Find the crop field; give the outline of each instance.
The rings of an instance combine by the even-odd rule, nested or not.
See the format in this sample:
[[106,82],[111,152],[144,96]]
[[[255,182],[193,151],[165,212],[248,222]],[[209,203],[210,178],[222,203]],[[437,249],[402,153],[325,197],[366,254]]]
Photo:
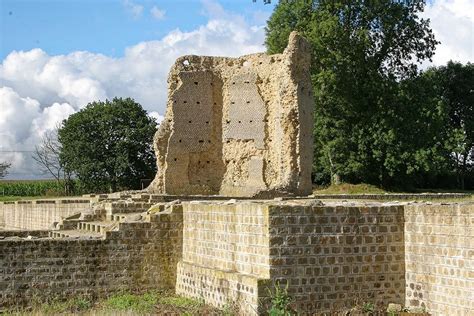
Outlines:
[[54,196],[63,195],[64,189],[64,183],[53,180],[0,180],[0,198],[10,196],[20,197],[31,196],[31,197],[38,196]]

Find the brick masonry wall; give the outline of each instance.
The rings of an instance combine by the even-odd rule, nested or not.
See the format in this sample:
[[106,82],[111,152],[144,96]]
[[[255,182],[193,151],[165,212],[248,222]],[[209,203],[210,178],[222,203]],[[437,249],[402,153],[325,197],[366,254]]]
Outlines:
[[55,200],[40,200],[26,201],[6,202],[0,203],[0,228],[6,229],[33,230],[39,230],[50,229],[53,222],[59,221],[62,217],[66,217],[85,210],[90,206],[90,201],[87,199],[72,200],[68,199],[59,199]]
[[244,202],[236,204],[193,202],[183,204],[183,259],[178,265],[178,271],[176,293],[196,298],[203,299],[210,304],[220,307],[234,305],[239,307],[245,315],[255,314],[259,306],[258,293],[260,281],[269,278],[268,218],[267,206],[263,203],[256,203]]
[[405,293],[404,247],[403,228],[403,208],[399,206],[372,206],[368,207],[346,206],[314,206],[276,205],[269,208],[270,226],[270,249],[271,279],[273,283],[284,287],[288,285],[288,293],[294,298],[297,310],[304,313],[317,312],[333,312],[351,308],[365,302],[369,302],[382,305],[391,302],[403,304]]
[[4,207],[3,203],[0,203],[0,231],[4,229],[5,229],[5,219],[4,215],[5,211],[4,212]]
[[118,231],[108,232],[106,240],[62,239],[43,238],[31,240],[5,239],[0,241],[0,311],[10,306],[31,304],[33,299],[69,298],[75,296],[102,297],[121,290],[142,291],[149,289],[174,289],[176,277],[176,266],[182,252],[182,211],[176,209],[170,214],[153,215],[150,222],[120,223]]
[[231,271],[263,277],[268,277],[269,264],[268,257],[269,253],[268,244],[268,213],[266,204],[245,202],[227,205],[222,203],[201,203],[192,202],[184,204],[183,261],[192,263],[209,268],[227,271]]
[[49,236],[49,230],[33,230],[29,231],[25,230],[1,230],[0,228],[0,240],[11,237],[24,238],[44,238]]
[[474,204],[470,204],[430,205],[409,205],[405,206],[406,272],[406,302],[407,306],[426,308],[426,310],[434,315],[474,315]]
[[365,302],[384,303],[394,302],[404,304],[405,286],[403,223],[403,210],[401,206],[375,207],[319,207],[305,206],[303,201],[299,205],[284,202],[275,205],[244,202],[236,205],[208,205],[201,203],[184,205],[184,248],[183,261],[179,263],[177,290],[179,294],[200,298],[216,306],[224,306],[226,302],[233,301],[244,309],[245,314],[254,314],[265,309],[265,298],[276,283],[288,287],[289,294],[295,299],[296,307],[302,313],[334,311],[352,307],[356,304]]
[[44,232],[38,232],[33,240],[21,239],[29,236],[29,232],[18,233],[5,231],[0,241],[0,308],[16,304],[26,304],[34,298],[47,298],[78,295],[100,297],[122,289],[141,291],[148,289],[175,289],[178,294],[202,299],[215,306],[237,305],[244,315],[254,315],[265,310],[269,291],[277,284],[288,287],[288,292],[295,300],[295,306],[302,314],[338,311],[368,302],[379,304],[397,303],[411,307],[423,307],[434,315],[472,315],[474,310],[474,204],[364,204],[333,202],[322,206],[307,200],[292,201],[187,202],[172,207],[172,212],[151,214],[148,222],[120,223],[118,232],[108,232],[106,240],[57,239],[43,238]]

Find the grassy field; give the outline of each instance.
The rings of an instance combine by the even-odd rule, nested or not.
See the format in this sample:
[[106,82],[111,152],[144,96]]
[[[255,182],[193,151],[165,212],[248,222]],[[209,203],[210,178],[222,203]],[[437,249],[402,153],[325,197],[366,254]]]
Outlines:
[[11,310],[5,311],[3,315],[69,315],[73,314],[86,315],[230,315],[237,315],[234,311],[229,308],[220,310],[205,304],[201,301],[182,297],[170,293],[162,292],[148,292],[140,295],[124,293],[113,295],[104,301],[92,302],[85,298],[78,297],[63,301],[54,299],[46,303],[35,303],[31,308]]
[[474,194],[474,191],[463,190],[459,190],[435,189],[419,189],[412,191],[388,191],[373,185],[367,184],[355,184],[343,183],[338,185],[333,185],[321,187],[322,186],[315,186],[313,192],[315,194],[378,194],[393,193],[397,194],[414,193],[467,193]]
[[[238,308],[234,305],[230,304],[221,309],[207,305],[201,300],[186,298],[167,292],[149,292],[139,295],[127,293],[116,294],[106,299],[97,302],[93,302],[85,298],[77,297],[64,301],[54,299],[46,303],[33,303],[33,306],[27,309],[4,310],[2,315],[22,316],[31,315],[37,316],[48,315],[81,315],[85,316],[100,315],[114,316],[117,315],[148,315],[189,316],[193,315],[234,316],[240,315]],[[405,315],[429,316],[424,310],[419,308],[410,310],[403,308],[403,312],[386,312],[388,306],[377,306],[371,302],[361,302],[354,305],[350,310],[345,312],[344,315],[388,315],[392,316]],[[292,298],[285,292],[282,297],[275,294],[271,297],[271,301],[267,311],[271,315],[286,315],[291,316],[301,315],[292,306],[294,302]],[[335,312],[330,315],[341,315],[341,312]]]

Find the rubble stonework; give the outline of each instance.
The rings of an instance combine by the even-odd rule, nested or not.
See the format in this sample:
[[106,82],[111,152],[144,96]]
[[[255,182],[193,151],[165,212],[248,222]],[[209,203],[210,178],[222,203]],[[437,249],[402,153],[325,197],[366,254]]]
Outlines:
[[149,188],[150,192],[168,194],[196,194],[264,197],[282,195],[308,195],[311,191],[313,109],[314,105],[309,69],[310,63],[310,45],[299,35],[291,33],[288,46],[282,54],[268,55],[263,53],[244,56],[237,58],[198,56],[191,55],[178,58],[171,69],[168,80],[169,96],[165,118],[155,136],[154,142],[157,159],[158,172],[155,179]]

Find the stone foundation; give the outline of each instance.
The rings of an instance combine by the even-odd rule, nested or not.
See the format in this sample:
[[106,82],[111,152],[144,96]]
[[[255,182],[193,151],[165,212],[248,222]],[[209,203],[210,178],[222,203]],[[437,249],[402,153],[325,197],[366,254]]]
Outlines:
[[162,214],[151,216],[149,222],[138,222],[120,223],[117,231],[104,232],[104,238],[96,239],[86,236],[78,238],[43,238],[36,238],[32,239],[13,237],[11,231],[1,239],[3,232],[0,230],[0,310],[13,306],[27,306],[35,300],[44,300],[56,298],[62,299],[80,296],[92,298],[103,298],[121,290],[140,292],[152,289],[165,290],[174,290],[176,278],[176,265],[182,254],[182,212],[176,207],[171,214]]
[[[403,207],[395,205],[389,206],[313,206],[309,201],[243,203],[231,205],[221,205],[201,203],[184,203],[183,257],[178,270],[177,293],[195,297],[198,293],[208,302],[222,307],[228,301],[238,297],[240,306],[250,305],[255,311],[258,306],[253,305],[257,293],[265,294],[277,285],[288,287],[288,292],[294,299],[296,308],[302,313],[343,311],[361,302],[371,302],[381,305],[391,302],[404,304],[405,295],[404,238]],[[249,284],[238,284],[239,279],[250,280]],[[198,280],[206,280],[207,286],[202,285]]]
[[6,202],[0,203],[0,229],[11,230],[40,230],[51,229],[54,222],[58,222],[62,217],[66,217],[83,211],[91,205],[91,199],[52,199],[50,200],[38,200]]
[[435,315],[474,315],[474,204],[450,204],[448,205],[410,205],[405,207],[405,244],[406,250],[405,254],[406,276],[406,304],[410,306],[425,308]]
[[412,308],[423,308],[434,315],[471,315],[474,311],[474,252],[474,203],[428,204],[407,203],[323,202],[308,199],[292,200],[278,200],[162,202],[156,204],[131,199],[126,201],[101,202],[94,207],[95,212],[61,221],[58,230],[50,232],[48,238],[45,231],[0,231],[0,309],[15,305],[27,305],[31,300],[82,295],[93,297],[101,297],[120,290],[141,291],[152,289],[175,290],[178,294],[199,299],[218,307],[237,306],[243,315],[263,314],[268,309],[269,295],[277,285],[287,288],[297,310],[303,314],[344,311],[367,302],[381,306],[396,303]]

